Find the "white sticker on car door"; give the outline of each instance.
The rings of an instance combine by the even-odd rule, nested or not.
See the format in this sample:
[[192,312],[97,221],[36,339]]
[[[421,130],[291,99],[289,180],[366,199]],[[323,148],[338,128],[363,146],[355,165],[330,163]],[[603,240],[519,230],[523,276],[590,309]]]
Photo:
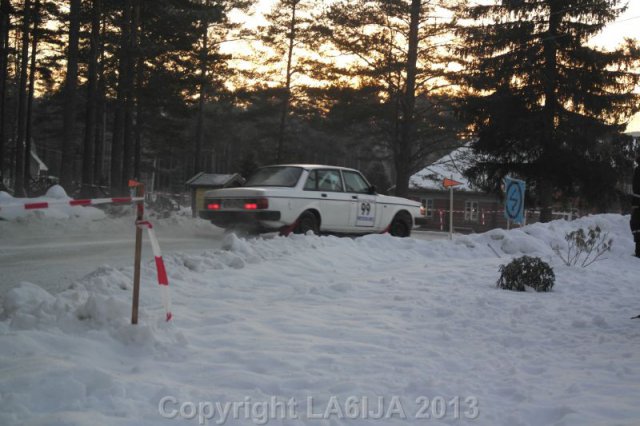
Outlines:
[[363,227],[373,227],[375,223],[375,217],[376,207],[375,198],[365,198],[359,197],[356,215],[356,226]]

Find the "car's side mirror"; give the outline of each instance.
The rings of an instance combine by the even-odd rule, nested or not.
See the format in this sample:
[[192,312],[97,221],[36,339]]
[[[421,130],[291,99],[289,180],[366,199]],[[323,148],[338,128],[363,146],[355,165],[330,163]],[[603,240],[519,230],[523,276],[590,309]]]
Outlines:
[[375,185],[370,185],[369,190],[369,194],[374,195],[376,194],[376,189]]

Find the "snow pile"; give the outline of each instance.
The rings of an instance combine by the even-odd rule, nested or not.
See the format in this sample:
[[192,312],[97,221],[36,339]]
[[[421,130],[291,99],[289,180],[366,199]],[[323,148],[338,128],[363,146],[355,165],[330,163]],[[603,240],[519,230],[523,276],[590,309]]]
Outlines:
[[[120,425],[195,424],[209,417],[209,424],[265,424],[256,407],[296,400],[294,409],[283,414],[277,407],[266,423],[291,425],[424,424],[541,425],[634,424],[640,416],[640,366],[637,353],[640,324],[628,318],[640,312],[639,261],[633,257],[627,217],[603,214],[570,222],[560,221],[457,238],[453,241],[423,241],[372,235],[356,239],[329,237],[299,236],[244,240],[229,234],[222,250],[168,253],[165,258],[174,306],[174,321],[165,323],[152,260],[144,262],[139,326],[129,326],[132,270],[103,266],[56,296],[26,282],[6,294],[0,327],[0,424],[115,424]],[[521,254],[541,256],[556,268],[556,285],[551,293],[519,293],[495,289],[498,266]],[[565,267],[553,252],[552,246],[564,243],[564,235],[575,228],[597,225],[614,238],[613,252],[587,269]],[[224,418],[224,405],[236,403],[245,406]],[[359,409],[357,419],[344,407],[355,400]],[[382,400],[384,415],[376,420],[374,413]],[[363,411],[363,400],[368,398],[369,408]]]
[[[6,192],[0,191],[0,220],[23,220],[46,219],[60,219],[79,218],[87,220],[97,220],[105,218],[105,213],[96,208],[88,206],[70,206],[67,204],[56,204],[56,202],[71,200],[62,187],[57,184],[48,189],[44,196],[31,198],[15,198]],[[38,203],[45,202],[53,203],[47,209],[33,210],[24,210],[24,203]]]

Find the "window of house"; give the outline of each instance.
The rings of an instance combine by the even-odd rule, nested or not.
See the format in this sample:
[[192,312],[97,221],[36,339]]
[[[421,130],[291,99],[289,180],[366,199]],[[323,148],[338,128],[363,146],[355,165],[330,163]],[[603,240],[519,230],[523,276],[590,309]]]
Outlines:
[[464,220],[467,221],[478,221],[479,213],[478,215],[479,209],[478,202],[476,201],[465,201],[465,207]]
[[425,217],[428,218],[432,218],[433,216],[434,204],[434,200],[432,199],[422,199],[421,202],[425,210]]

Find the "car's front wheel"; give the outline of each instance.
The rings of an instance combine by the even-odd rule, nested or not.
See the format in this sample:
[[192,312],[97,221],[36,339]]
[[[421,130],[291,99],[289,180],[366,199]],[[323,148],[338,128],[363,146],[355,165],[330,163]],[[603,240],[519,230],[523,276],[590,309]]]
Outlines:
[[306,211],[302,213],[298,220],[298,222],[293,232],[297,234],[305,234],[311,230],[315,235],[319,235],[319,223],[318,219],[315,214],[310,211]]
[[389,229],[389,233],[393,236],[400,237],[409,237],[411,233],[411,220],[408,214],[402,213],[398,213],[394,218],[391,224]]

